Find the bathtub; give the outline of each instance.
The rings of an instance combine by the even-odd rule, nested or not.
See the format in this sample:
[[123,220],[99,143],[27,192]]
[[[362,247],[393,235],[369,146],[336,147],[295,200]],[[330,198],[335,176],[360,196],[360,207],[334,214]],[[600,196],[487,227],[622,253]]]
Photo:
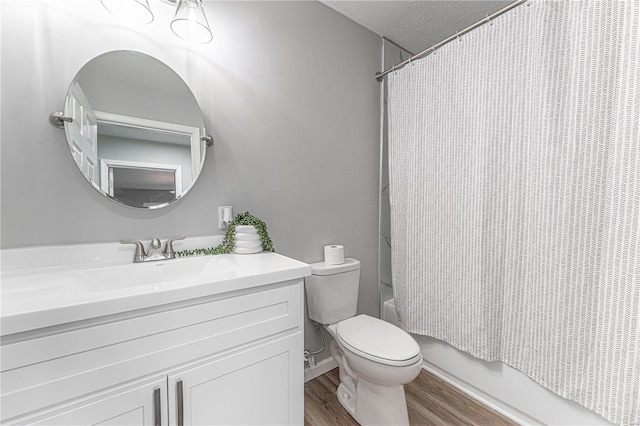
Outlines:
[[[565,399],[544,388],[519,371],[501,362],[486,362],[456,349],[445,342],[427,336],[413,335],[421,347],[425,369],[495,410],[521,424],[576,425],[604,425],[611,424],[602,417],[574,402]],[[383,319],[403,328],[397,317],[394,300],[384,301],[381,315]]]

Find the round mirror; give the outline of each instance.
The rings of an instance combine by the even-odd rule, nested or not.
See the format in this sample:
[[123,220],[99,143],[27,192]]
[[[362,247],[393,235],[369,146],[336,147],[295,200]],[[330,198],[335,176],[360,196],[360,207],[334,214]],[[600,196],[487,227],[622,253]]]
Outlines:
[[179,199],[186,194],[198,178],[205,158],[206,148],[203,117],[195,97],[181,77],[165,64],[143,53],[131,51],[114,51],[98,56],[89,62],[80,70],[71,84],[66,97],[64,108],[65,131],[70,150],[76,164],[88,181],[105,196],[121,204],[134,208],[153,209],[163,207]]

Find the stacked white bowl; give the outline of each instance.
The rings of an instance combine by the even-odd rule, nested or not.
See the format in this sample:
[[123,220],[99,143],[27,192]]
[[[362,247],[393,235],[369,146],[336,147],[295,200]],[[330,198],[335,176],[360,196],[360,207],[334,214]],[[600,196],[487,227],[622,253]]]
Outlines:
[[234,253],[239,254],[249,254],[258,253],[263,251],[261,239],[255,227],[251,225],[237,225],[235,229],[235,244]]

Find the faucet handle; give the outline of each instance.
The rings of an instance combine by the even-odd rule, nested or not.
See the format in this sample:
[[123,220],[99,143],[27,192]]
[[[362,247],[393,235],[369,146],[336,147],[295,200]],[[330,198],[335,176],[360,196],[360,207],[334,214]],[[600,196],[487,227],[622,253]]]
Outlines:
[[149,250],[151,251],[153,249],[160,249],[161,247],[161,243],[159,239],[160,238],[152,238],[151,242],[150,240]]
[[120,243],[123,244],[132,244],[136,245],[136,249],[133,262],[135,263],[139,263],[144,261],[146,254],[143,246],[141,242],[140,241],[130,240],[121,240]]
[[165,246],[163,252],[166,258],[170,259],[174,259],[175,257],[175,253],[173,247],[173,242],[176,241],[185,239],[184,235],[180,236],[176,237],[170,238],[165,242]]

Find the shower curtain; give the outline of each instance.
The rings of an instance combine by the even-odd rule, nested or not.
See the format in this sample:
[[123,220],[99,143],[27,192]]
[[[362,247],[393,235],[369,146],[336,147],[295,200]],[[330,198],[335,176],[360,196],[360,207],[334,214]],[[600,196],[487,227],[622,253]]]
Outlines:
[[557,394],[577,402],[617,424],[640,424],[640,97],[640,5],[639,1],[530,1],[388,76],[389,150],[393,281],[395,302],[407,331],[432,336],[484,360],[499,360],[518,369]]

